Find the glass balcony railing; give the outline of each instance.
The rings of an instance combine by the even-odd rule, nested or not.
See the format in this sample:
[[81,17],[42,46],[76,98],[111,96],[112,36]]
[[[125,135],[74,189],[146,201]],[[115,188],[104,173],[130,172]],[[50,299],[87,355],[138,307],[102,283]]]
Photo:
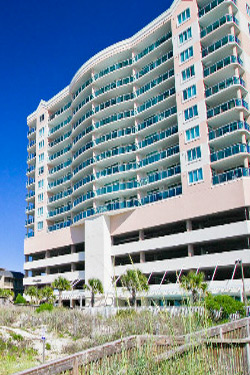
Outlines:
[[172,166],[163,171],[151,174],[147,177],[142,179],[141,178],[140,185],[143,186],[168,178],[181,173],[181,169],[180,165],[175,165],[177,166]]
[[59,193],[55,195],[49,197],[49,203],[55,202],[61,199],[71,195],[72,194],[72,190],[71,188],[65,191],[62,191]]
[[127,111],[121,112],[117,114],[116,113],[95,123],[95,127],[98,128],[107,124],[124,119],[125,118],[129,118],[134,116],[135,112],[134,110],[125,110]]
[[90,110],[86,112],[77,122],[73,124],[73,128],[74,130],[83,122],[87,119],[94,114],[94,111],[92,110]]
[[126,77],[121,79],[115,80],[112,82],[100,88],[95,91],[95,97],[97,97],[102,94],[114,89],[130,83],[134,82],[135,78],[131,75],[128,77]]
[[91,158],[86,160],[81,163],[75,168],[74,167],[73,173],[74,175],[86,167],[93,164],[95,161],[93,157]]
[[237,179],[244,177],[249,177],[250,175],[250,169],[241,167],[237,167],[239,168],[236,168],[226,172],[218,174],[219,175],[213,175],[212,180],[213,185],[215,185],[223,183]]
[[136,113],[140,113],[144,111],[161,102],[171,96],[175,94],[175,89],[174,87],[170,89],[159,95],[155,97],[151,98],[141,105],[137,107],[136,112]]
[[142,123],[138,124],[138,131],[140,131],[146,128],[167,118],[177,113],[177,107],[175,106],[165,111],[158,114],[156,114],[143,121]]
[[82,186],[86,184],[95,180],[95,176],[92,174],[90,175],[89,175],[85,177],[81,180],[79,181],[75,184],[74,185],[73,187],[74,191],[81,187]]
[[244,87],[245,87],[245,81],[240,77],[235,76],[224,80],[221,82],[205,90],[205,96],[208,97],[217,93],[220,91],[230,87],[234,85],[240,85]]
[[73,222],[76,223],[78,221],[93,215],[95,214],[95,212],[94,208],[90,208],[85,211],[80,212],[80,213],[75,216],[74,215]]
[[94,75],[94,77],[95,81],[100,78],[110,73],[123,68],[126,67],[131,66],[133,63],[133,59],[131,58],[129,58],[122,61],[116,63],[102,70]]
[[64,106],[62,107],[51,115],[50,114],[49,121],[51,121],[52,120],[59,115],[64,112],[68,109],[70,108],[71,104],[71,102],[68,103]]
[[36,153],[30,153],[29,155],[28,153],[27,161],[30,161],[35,159],[36,157]]
[[89,149],[90,149],[94,146],[94,142],[92,141],[89,142],[83,146],[76,152],[75,152],[73,156],[73,160],[74,160],[83,153]]
[[134,180],[133,181],[123,182],[125,183],[120,183],[118,182],[112,185],[105,186],[98,189],[97,190],[96,192],[97,196],[103,195],[115,192],[127,190],[139,187],[140,185],[140,183],[138,181]]
[[200,37],[202,38],[214,31],[223,25],[227,23],[233,22],[237,25],[239,25],[239,21],[238,20],[235,16],[231,14],[227,14],[222,17],[214,22],[214,23],[205,28],[206,29],[201,30]]
[[98,155],[96,155],[95,159],[97,162],[111,157],[116,156],[123,154],[128,153],[135,151],[136,151],[137,147],[135,143],[124,146],[121,146],[114,148],[110,150],[105,151]]
[[91,101],[94,97],[94,95],[92,94],[88,96],[73,110],[73,115],[75,115],[83,106]]
[[170,147],[163,151],[156,153],[152,155],[148,156],[140,161],[138,164],[139,167],[143,167],[169,157],[179,153],[179,145],[177,145]]
[[29,136],[34,133],[36,132],[36,128],[30,128],[27,134]]
[[73,96],[73,100],[75,100],[78,95],[87,87],[93,82],[93,78],[92,77],[90,78],[84,82],[81,86],[75,93]]
[[233,132],[237,130],[241,130],[244,129],[250,132],[250,127],[248,124],[248,123],[241,121],[237,121],[230,123],[219,128],[215,130],[210,130],[209,133],[209,140],[213,140],[214,139],[225,135],[225,134]]
[[25,221],[25,225],[28,226],[26,225],[30,225],[34,223],[34,217],[33,217],[31,218],[30,218]]
[[28,149],[35,145],[36,145],[36,140],[33,140],[29,142],[27,148]]
[[212,108],[207,111],[207,118],[209,119],[220,114],[230,110],[237,107],[243,107],[248,110],[248,104],[245,100],[241,99],[231,99],[231,100],[216,107]]
[[72,132],[71,129],[70,131],[63,135],[57,138],[51,142],[49,143],[49,147],[51,148],[56,145],[62,142],[66,139],[69,138]]
[[32,231],[28,232],[25,236],[27,238],[35,237],[34,236],[34,231]]
[[27,168],[27,173],[31,173],[31,172],[35,171],[35,166],[31,166]]
[[151,89],[156,86],[160,84],[166,80],[174,76],[174,69],[170,69],[170,70],[163,74],[158,77],[159,78],[154,79],[140,88],[136,91],[136,95],[139,96],[143,94]]
[[33,185],[35,182],[35,178],[29,178],[27,182],[26,183],[26,187]]
[[223,149],[212,153],[210,157],[212,163],[213,162],[232,156],[241,153],[250,153],[250,148],[248,145],[240,143],[239,143],[232,146],[227,147]]
[[135,94],[133,93],[127,93],[114,98],[112,98],[102,103],[95,107],[95,111],[93,112],[97,113],[102,110],[117,104],[128,101],[135,98]]
[[97,179],[107,176],[132,170],[136,170],[137,168],[137,163],[135,162],[128,162],[130,163],[118,164],[114,166],[111,166],[100,171],[96,172],[96,175]]
[[26,213],[30,212],[34,210],[35,210],[35,205],[33,204],[28,204],[30,205],[26,207]]
[[239,63],[242,67],[243,63],[243,61],[241,60],[239,56],[233,55],[231,55],[227,57],[206,68],[204,68],[204,76],[205,78],[214,73],[218,71],[231,64]]
[[169,60],[173,57],[173,51],[171,51],[169,52],[163,56],[159,58],[153,62],[152,62],[144,67],[138,72],[136,73],[135,78],[137,80],[141,78],[143,76],[152,70],[153,70],[164,63]]
[[61,156],[64,154],[65,154],[71,150],[72,146],[71,144],[68,144],[65,148],[49,156],[49,161],[52,161]]
[[159,133],[153,134],[153,135],[148,137],[144,140],[138,143],[139,148],[143,148],[148,146],[163,139],[165,139],[177,133],[178,131],[178,126],[176,125],[163,131]]
[[74,207],[85,201],[95,197],[95,193],[92,191],[88,191],[87,193],[79,197],[75,200],[74,199],[73,205]]
[[70,180],[72,176],[73,175],[69,174],[68,175],[61,177],[63,178],[57,179],[58,180],[52,182],[48,184],[48,189],[52,189],[52,188],[60,185],[66,182],[70,181]]
[[67,221],[55,224],[48,227],[48,230],[49,232],[57,230],[68,227],[72,224],[72,221],[71,220],[67,220]]
[[241,43],[240,40],[234,35],[230,35],[232,34],[224,36],[222,39],[221,39],[217,41],[211,45],[203,49],[202,50],[202,57],[205,57],[211,53],[215,52],[215,51],[229,43],[237,43],[240,47]]
[[49,170],[49,174],[52,175],[57,172],[71,165],[72,162],[71,159],[69,159],[65,162],[60,164]]
[[54,133],[60,129],[68,125],[71,120],[71,116],[69,117],[64,121],[54,127],[50,129],[49,128],[48,136],[52,135]]
[[78,141],[89,133],[94,130],[94,126],[92,125],[89,126],[76,136],[73,140],[73,145],[75,145]]
[[104,135],[103,135],[95,140],[95,144],[97,145],[107,141],[121,137],[128,135],[135,134],[136,132],[136,128],[134,127],[127,127],[129,128],[117,129],[115,130]]
[[145,48],[145,49],[135,56],[134,60],[137,61],[144,57],[144,56],[148,54],[162,44],[166,41],[170,39],[172,36],[172,31],[169,31],[168,33],[163,36],[155,42],[149,46]]
[[71,210],[72,206],[73,205],[69,204],[68,205],[58,208],[54,210],[49,211],[48,214],[48,218],[50,218],[59,214],[66,213],[64,212],[69,212]]
[[26,194],[26,198],[31,198],[35,196],[35,192],[34,191],[30,191]]
[[169,198],[182,194],[182,186],[180,185],[167,189],[169,190],[155,192],[155,193],[148,194],[148,195],[141,199],[141,205],[143,205],[155,202]]
[[[216,7],[222,3],[226,1],[230,1],[228,0],[214,0],[208,4],[198,12],[199,17],[202,17]],[[229,0],[232,2],[235,4],[236,4],[236,0]]]

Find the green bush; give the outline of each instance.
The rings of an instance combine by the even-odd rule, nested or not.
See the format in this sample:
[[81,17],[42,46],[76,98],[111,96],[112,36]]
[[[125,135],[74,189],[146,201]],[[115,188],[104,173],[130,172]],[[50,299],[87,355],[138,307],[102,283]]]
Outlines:
[[38,313],[45,311],[52,311],[53,309],[53,305],[48,303],[45,303],[41,305],[36,309],[37,314]]
[[25,298],[19,293],[16,298],[14,302],[16,304],[26,304],[27,302]]
[[47,342],[45,347],[47,351],[48,350],[51,350],[51,344]]
[[[242,302],[236,300],[232,297],[227,295],[222,295],[212,296],[210,293],[205,299],[205,303],[208,310],[212,319],[217,321],[228,320],[231,314],[239,313],[241,318],[245,316],[245,312],[244,305]],[[216,311],[220,312],[220,316],[216,318],[215,313]]]

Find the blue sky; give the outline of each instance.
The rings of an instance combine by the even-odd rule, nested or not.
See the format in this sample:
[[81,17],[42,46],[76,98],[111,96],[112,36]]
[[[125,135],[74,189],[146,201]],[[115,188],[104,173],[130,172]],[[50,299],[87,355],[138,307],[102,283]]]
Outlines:
[[73,76],[83,63],[96,53],[112,44],[131,36],[159,15],[169,7],[172,1],[154,0],[98,1],[70,0],[10,0],[1,2],[0,23],[0,80],[1,114],[0,161],[1,165],[0,180],[0,212],[1,216],[0,231],[0,267],[19,271],[23,271],[23,246],[25,230],[25,196],[27,145],[27,132],[26,117],[36,109],[41,99],[48,100],[59,91],[69,84]]

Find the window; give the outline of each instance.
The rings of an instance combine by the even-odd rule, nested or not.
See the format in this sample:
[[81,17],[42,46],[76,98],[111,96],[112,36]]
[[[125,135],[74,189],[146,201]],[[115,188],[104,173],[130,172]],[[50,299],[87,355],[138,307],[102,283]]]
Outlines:
[[39,207],[37,211],[38,216],[42,216],[43,214],[43,207]]
[[199,127],[199,125],[196,126],[186,130],[185,134],[186,136],[186,142],[188,142],[197,138],[200,136]]
[[39,131],[39,137],[42,138],[40,137],[44,136],[44,127],[42,127]]
[[37,224],[37,228],[38,230],[42,230],[43,228],[43,221],[39,221]]
[[248,15],[249,17],[250,15],[250,8],[249,4],[246,3],[246,11]]
[[44,115],[43,113],[40,117],[40,122],[44,121]]
[[192,46],[190,47],[182,52],[181,51],[180,58],[181,63],[185,62],[186,61],[192,57],[193,57],[193,48]]
[[41,194],[38,194],[38,202],[43,202],[43,193],[39,193]]
[[188,29],[184,31],[180,34],[179,35],[179,44],[182,44],[192,38],[192,31],[190,26]]
[[43,166],[41,167],[40,167],[38,171],[39,175],[43,174],[44,172],[44,166]]
[[43,153],[39,155],[39,163],[44,161],[44,153]]
[[199,145],[198,147],[188,150],[187,153],[188,162],[194,161],[201,158],[201,149]]
[[188,176],[189,184],[192,184],[203,180],[203,172],[201,167],[200,169],[194,170],[188,173]]
[[43,148],[44,146],[44,140],[43,140],[39,142],[39,150]]
[[183,99],[184,101],[193,97],[196,95],[196,85],[194,85],[189,87],[183,91]]
[[189,79],[194,76],[195,76],[195,72],[194,65],[191,66],[186,69],[182,71],[182,80],[183,82]]
[[190,19],[190,8],[187,8],[187,9],[177,16],[177,20],[179,26],[180,25],[189,19]]
[[39,182],[38,180],[38,189],[39,189],[43,188],[44,184],[44,180],[40,180]]
[[194,117],[198,116],[198,108],[196,104],[195,106],[193,106],[189,108],[184,111],[184,115],[185,121],[187,121],[193,118]]

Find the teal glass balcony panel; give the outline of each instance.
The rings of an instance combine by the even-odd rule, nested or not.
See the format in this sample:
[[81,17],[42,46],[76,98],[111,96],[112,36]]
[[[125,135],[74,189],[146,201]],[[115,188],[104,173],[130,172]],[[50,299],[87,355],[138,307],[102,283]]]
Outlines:
[[128,171],[135,170],[137,169],[137,163],[135,162],[128,162],[130,163],[126,163],[114,166],[111,166],[100,171],[96,172],[96,178],[98,179],[107,176]]
[[73,145],[74,145],[82,138],[88,134],[92,131],[94,130],[94,126],[92,125],[89,126],[76,136],[73,140]]
[[62,177],[63,178],[57,179],[58,180],[52,182],[48,184],[48,189],[52,189],[52,188],[62,184],[66,182],[71,180],[72,175],[70,174],[67,175]]
[[68,205],[58,208],[54,210],[49,211],[48,214],[48,218],[50,218],[59,214],[66,213],[64,212],[69,212],[71,210],[72,206],[73,205],[69,204]]
[[49,160],[52,161],[64,154],[70,151],[72,147],[72,145],[70,144],[68,145],[63,149],[49,156]]
[[95,197],[95,193],[91,190],[92,191],[89,191],[85,194],[79,197],[75,200],[74,199],[73,206],[75,207],[81,203],[87,200],[91,199]]
[[205,57],[210,54],[229,43],[237,43],[240,47],[241,43],[240,40],[234,35],[230,35],[232,34],[224,36],[222,39],[221,39],[217,41],[211,45],[203,49],[202,50],[202,57]]
[[74,167],[73,173],[74,175],[80,171],[88,166],[92,165],[95,161],[93,157],[84,161],[75,168]]
[[24,211],[29,212],[35,210],[35,205],[33,204],[29,204],[26,208],[26,210]]
[[174,155],[179,153],[179,145],[175,145],[175,146],[169,148],[165,150],[152,155],[148,156],[140,161],[138,164],[139,167],[143,167],[145,166],[156,162]]
[[237,26],[239,25],[239,21],[238,20],[235,16],[231,14],[228,14],[221,17],[221,18],[217,20],[212,24],[206,27],[205,29],[201,30],[200,37],[202,38],[214,31],[223,25],[227,23],[229,23],[234,22]]
[[36,128],[30,128],[27,134],[27,136],[29,136],[34,133],[36,132]]
[[90,208],[85,211],[80,212],[78,215],[74,216],[73,221],[75,224],[78,221],[93,215],[95,214],[95,212],[94,208]]
[[26,183],[26,185],[27,187],[34,184],[35,182],[35,178],[29,178]]
[[93,82],[93,78],[92,77],[90,78],[83,83],[80,87],[73,95],[73,100],[75,100],[80,93]]
[[73,124],[73,128],[74,130],[83,122],[87,119],[94,114],[94,111],[92,110],[90,110],[86,112],[77,122]]
[[159,78],[154,79],[140,88],[136,91],[136,95],[139,96],[143,94],[161,83],[170,78],[174,76],[174,69],[170,69],[170,70],[163,74],[158,77]]
[[54,127],[50,129],[49,130],[48,134],[49,136],[51,135],[60,129],[66,127],[69,123],[71,121],[71,117],[70,115],[67,119]]
[[204,66],[204,76],[205,78],[210,75],[218,71],[231,64],[235,64],[237,63],[241,65],[241,66],[243,65],[243,61],[241,60],[239,56],[234,55],[230,55],[223,59],[210,66],[206,68]]
[[69,159],[65,162],[60,164],[49,170],[49,174],[52,175],[57,172],[65,168],[66,168],[71,165],[72,162],[71,159]]
[[[214,0],[208,4],[198,12],[199,17],[202,17],[216,7],[222,3],[226,1],[230,1],[228,0]],[[237,4],[236,0],[229,0],[233,2],[231,3]]]
[[27,173],[31,173],[31,172],[35,171],[35,166],[31,166],[27,168]]
[[145,120],[142,123],[138,124],[138,131],[142,130],[146,128],[167,118],[177,113],[177,107],[175,106],[165,111],[158,114],[156,114]]
[[28,144],[27,148],[29,149],[30,148],[35,145],[36,145],[36,140],[31,140]]
[[70,108],[71,104],[71,102],[69,102],[64,106],[62,107],[51,115],[50,114],[49,121],[51,121],[52,120],[59,115],[64,112],[68,109]]
[[50,141],[49,146],[50,148],[62,142],[66,139],[69,138],[72,132],[71,130],[69,131],[65,134],[57,138],[51,142]]
[[26,226],[34,223],[34,217],[30,218],[25,221],[25,224]]
[[126,110],[128,111],[121,112],[117,114],[116,113],[95,123],[95,128],[99,129],[98,128],[107,124],[117,121],[127,118],[133,117],[135,113],[134,110]]
[[48,227],[48,231],[50,232],[64,228],[69,227],[72,223],[72,221],[70,220],[69,220],[59,223],[49,226]]
[[233,145],[223,149],[216,152],[213,152],[210,157],[211,162],[214,162],[231,156],[236,155],[240,153],[250,153],[250,148],[248,145],[239,143],[234,145]]
[[97,190],[96,192],[97,196],[103,195],[115,192],[127,190],[139,187],[140,185],[140,183],[138,181],[134,180],[132,181],[121,183],[118,182],[112,185],[105,186],[98,189]]
[[30,161],[36,158],[36,153],[30,153],[29,155],[28,153],[27,161]]
[[221,82],[205,90],[205,95],[207,98],[219,92],[220,91],[230,87],[234,85],[240,85],[244,87],[245,87],[245,81],[240,77],[235,76],[224,80]]
[[236,107],[243,107],[248,110],[248,104],[245,100],[241,99],[231,99],[231,100],[216,107],[212,108],[207,111],[207,117],[208,119],[218,115],[222,113],[230,110]]
[[181,169],[180,165],[175,165],[177,166],[172,166],[163,171],[152,174],[145,178],[141,179],[140,184],[141,186],[145,186],[152,183],[157,182],[181,173]]
[[229,124],[223,126],[215,130],[210,130],[209,133],[209,140],[213,140],[214,139],[222,136],[228,133],[235,132],[233,131],[240,130],[244,130],[244,129],[250,132],[250,127],[248,124],[248,123],[241,121],[236,121]]
[[143,205],[155,202],[173,197],[182,194],[182,187],[183,186],[179,185],[174,187],[168,189],[168,190],[156,192],[157,193],[150,194],[145,197],[141,199],[141,205]]
[[213,185],[215,185],[223,183],[237,179],[244,177],[249,177],[250,175],[250,169],[241,167],[237,167],[239,168],[236,168],[226,172],[218,174],[219,175],[213,175],[212,180]]
[[172,31],[169,31],[169,32],[160,38],[155,42],[149,46],[147,47],[133,58],[135,59],[133,60],[137,61],[144,57],[144,56],[148,54],[162,44],[166,41],[170,39],[172,36]]
[[85,145],[81,147],[78,151],[74,153],[73,157],[73,161],[74,160],[83,153],[87,150],[92,148],[94,146],[94,142],[92,141],[89,142]]
[[137,72],[135,76],[136,80],[140,79],[140,78],[146,74],[164,63],[169,60],[173,57],[173,51],[171,51],[169,52],[163,56],[159,58],[153,62],[152,62],[144,67],[138,72]]
[[159,95],[155,97],[151,98],[144,103],[138,107],[137,106],[136,112],[139,113],[143,112],[144,111],[161,102],[171,96],[175,94],[175,89],[174,87],[170,89]]
[[73,116],[86,104],[90,102],[94,97],[94,95],[92,94],[88,96],[73,110]]
[[49,203],[55,202],[61,199],[71,195],[72,194],[72,190],[70,187],[70,189],[63,191],[62,191],[59,193],[49,197]]
[[133,93],[127,93],[114,98],[112,98],[102,103],[95,107],[95,111],[93,112],[97,113],[102,110],[114,105],[124,102],[128,101],[135,98],[135,94]]
[[75,184],[74,185],[73,187],[74,191],[81,187],[82,186],[86,184],[95,180],[95,176],[92,174],[90,175],[89,175],[85,177],[81,180],[79,181]]
[[34,236],[34,231],[32,231],[28,232],[25,236],[27,238],[35,237]]
[[95,144],[97,145],[107,141],[121,137],[128,135],[135,134],[136,132],[136,128],[134,127],[127,127],[129,128],[117,129],[115,130],[104,135],[103,135],[95,140]]
[[30,191],[26,194],[26,198],[30,198],[35,196],[35,191]]
[[133,59],[131,58],[129,58],[122,61],[116,63],[102,70],[94,75],[94,77],[95,81],[100,78],[110,73],[123,68],[126,67],[131,66],[133,63]]
[[172,127],[165,130],[160,133],[157,133],[153,135],[148,137],[144,140],[138,143],[139,148],[143,148],[148,146],[163,139],[165,139],[177,133],[178,133],[178,126],[176,125]]
[[121,79],[115,80],[112,82],[98,89],[94,92],[94,96],[97,97],[107,92],[116,88],[118,88],[124,85],[135,82],[134,81],[134,77],[131,75],[127,77]]
[[120,146],[107,151],[103,152],[95,157],[95,159],[97,162],[114,156],[123,154],[133,152],[137,150],[137,147],[135,143],[132,144],[124,146]]

